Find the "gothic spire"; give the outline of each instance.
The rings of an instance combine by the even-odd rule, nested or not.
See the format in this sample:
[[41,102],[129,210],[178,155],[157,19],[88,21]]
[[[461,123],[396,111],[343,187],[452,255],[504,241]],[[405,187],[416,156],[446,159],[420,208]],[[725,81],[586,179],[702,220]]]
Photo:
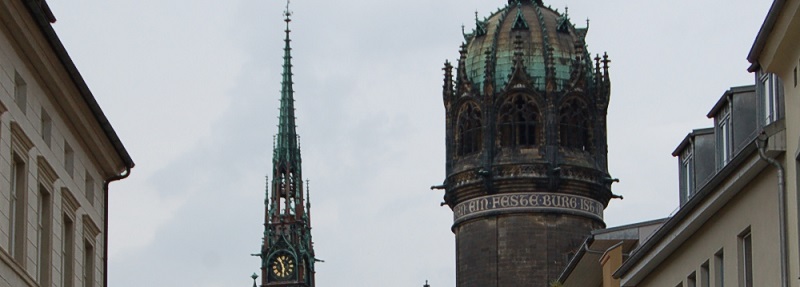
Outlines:
[[287,8],[284,13],[286,25],[285,34],[285,43],[283,61],[284,59],[282,76],[279,121],[279,130],[276,139],[276,144],[274,154],[274,162],[288,164],[293,167],[299,178],[300,164],[300,151],[298,143],[298,137],[296,129],[293,89],[290,36],[290,32],[289,25],[291,21],[291,13],[288,8],[288,1]]

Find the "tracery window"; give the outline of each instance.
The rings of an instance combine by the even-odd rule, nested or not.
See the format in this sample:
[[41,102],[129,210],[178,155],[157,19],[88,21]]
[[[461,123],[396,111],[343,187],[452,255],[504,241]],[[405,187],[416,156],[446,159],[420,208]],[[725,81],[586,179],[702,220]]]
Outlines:
[[538,144],[540,126],[539,123],[540,113],[532,98],[524,95],[514,95],[504,102],[499,111],[498,123],[500,134],[500,144],[502,147],[533,146]]
[[560,116],[560,145],[566,147],[586,151],[590,151],[591,144],[587,104],[577,98],[573,98],[565,102],[561,107],[559,112]]
[[474,104],[467,104],[463,106],[458,115],[457,126],[457,138],[456,136],[457,152],[458,155],[467,155],[481,150],[482,132],[481,110]]

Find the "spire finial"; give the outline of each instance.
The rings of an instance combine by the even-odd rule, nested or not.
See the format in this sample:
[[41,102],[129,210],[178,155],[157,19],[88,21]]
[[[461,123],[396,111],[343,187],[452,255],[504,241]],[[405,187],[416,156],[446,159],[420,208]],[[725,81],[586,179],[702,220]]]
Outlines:
[[286,7],[285,12],[284,10],[285,21],[289,22],[290,21],[291,21],[290,17],[292,14],[292,13],[289,8],[290,4],[290,0],[287,0]]

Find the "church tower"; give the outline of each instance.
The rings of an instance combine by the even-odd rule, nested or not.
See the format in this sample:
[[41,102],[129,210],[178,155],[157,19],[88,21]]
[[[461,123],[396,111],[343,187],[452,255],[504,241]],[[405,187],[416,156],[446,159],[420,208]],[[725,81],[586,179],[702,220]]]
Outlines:
[[456,245],[457,287],[474,287],[546,286],[557,277],[591,231],[604,228],[603,211],[612,197],[611,184],[614,180],[608,174],[606,119],[610,90],[607,55],[592,58],[585,43],[588,27],[576,28],[565,9],[564,14],[543,5],[542,0],[509,0],[505,6],[483,19],[476,18],[473,31],[465,34],[455,72],[450,61],[444,64],[443,100],[446,112],[446,176],[443,185],[434,187],[445,190],[444,202],[453,210]]
[[[273,157],[273,167],[271,189],[265,202],[265,229],[261,251],[258,255],[261,259],[261,286],[290,287],[315,287],[314,270],[315,258],[311,233],[311,224],[310,205],[308,198],[304,198],[303,181],[301,174],[301,154],[296,131],[293,89],[289,22],[291,14],[287,6],[285,13],[286,31],[279,117],[278,133],[275,138]],[[308,189],[305,196],[308,197]]]

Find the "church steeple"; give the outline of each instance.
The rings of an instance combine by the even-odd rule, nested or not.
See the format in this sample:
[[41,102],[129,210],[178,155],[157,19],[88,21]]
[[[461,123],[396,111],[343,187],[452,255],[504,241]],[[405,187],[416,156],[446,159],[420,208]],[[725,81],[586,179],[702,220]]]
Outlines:
[[265,230],[261,251],[258,255],[262,260],[262,286],[291,287],[311,287],[315,286],[314,269],[315,258],[311,233],[310,204],[304,196],[299,137],[296,130],[294,99],[290,30],[291,14],[287,3],[287,7],[284,13],[286,26],[285,34],[278,131],[274,139],[273,156],[273,168],[271,185],[265,205]]
[[273,154],[273,187],[272,198],[284,200],[273,200],[273,205],[270,206],[270,218],[279,215],[296,215],[298,220],[303,216],[303,197],[300,147],[296,130],[294,102],[294,95],[292,75],[290,27],[291,17],[287,1],[287,8],[284,13],[286,25],[285,31],[283,65],[278,131]]

